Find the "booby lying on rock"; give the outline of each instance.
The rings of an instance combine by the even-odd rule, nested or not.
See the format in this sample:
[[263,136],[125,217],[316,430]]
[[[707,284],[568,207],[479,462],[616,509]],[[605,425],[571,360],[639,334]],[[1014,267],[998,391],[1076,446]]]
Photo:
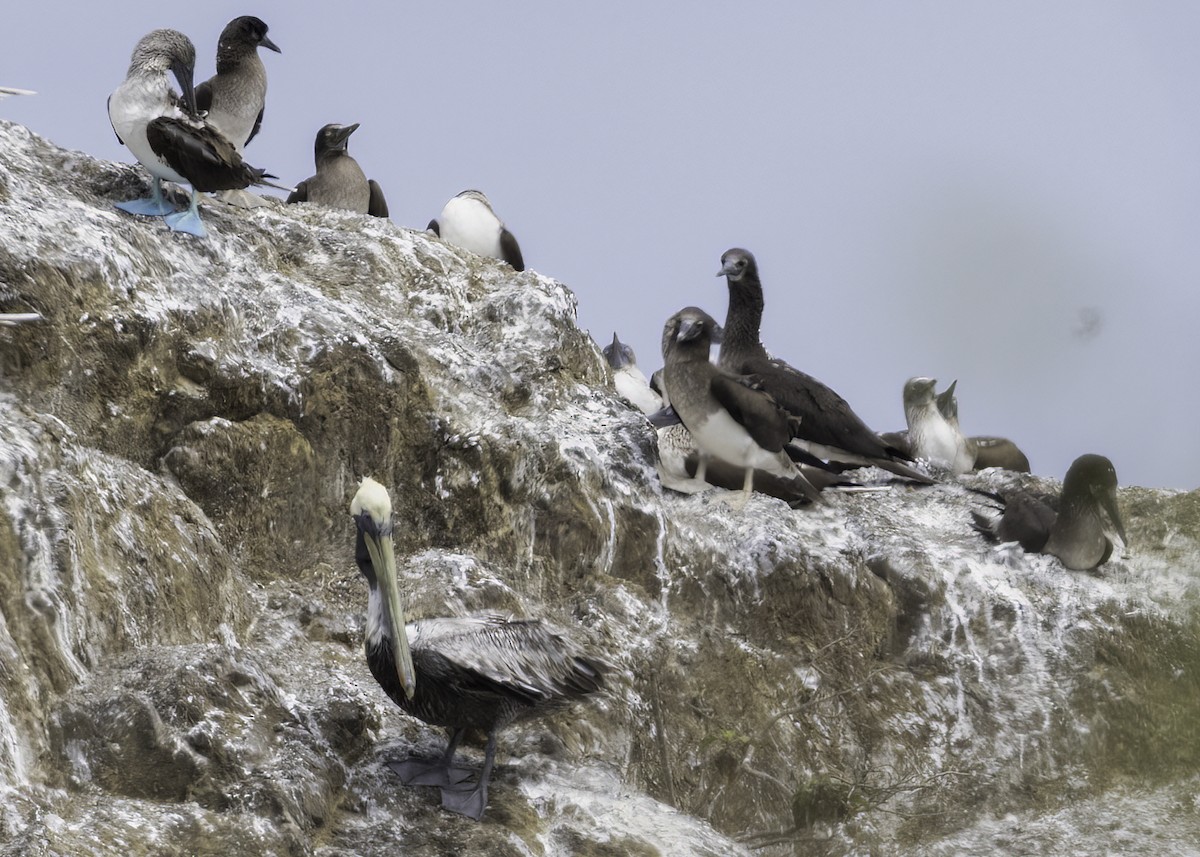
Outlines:
[[[405,624],[392,538],[393,526],[391,503],[387,490],[373,479],[364,478],[350,506],[357,528],[356,561],[369,586],[365,644],[368,666],[380,686],[403,711],[425,722],[452,730],[443,758],[433,761],[414,759],[389,763],[406,784],[440,786],[443,808],[480,820],[486,807],[498,731],[513,722],[553,711],[603,688],[606,665],[569,639],[563,631],[541,621],[488,616],[424,619]],[[453,766],[454,752],[467,729],[486,732],[488,737],[483,768],[476,783],[463,782],[470,772]]]
[[287,203],[307,202],[373,216],[386,218],[390,214],[382,189],[376,181],[368,180],[358,163],[348,152],[348,138],[361,126],[356,123],[351,125],[327,124],[319,130],[314,145],[316,174],[300,183],[287,199]]
[[1067,471],[1056,511],[1041,499],[1023,490],[999,496],[1001,514],[996,518],[972,511],[974,528],[990,539],[999,542],[1018,542],[1025,551],[1056,556],[1070,570],[1091,570],[1108,561],[1112,554],[1117,536],[1125,544],[1126,537],[1117,502],[1117,478],[1111,461],[1103,455],[1087,454],[1076,459]]
[[671,405],[690,434],[701,455],[697,479],[705,480],[708,459],[717,459],[743,470],[742,505],[748,500],[753,489],[755,470],[761,470],[793,482],[810,501],[819,500],[819,491],[803,475],[784,449],[796,432],[795,422],[763,390],[753,389],[741,379],[720,370],[709,359],[712,333],[717,324],[707,313],[695,307],[687,307],[669,318],[663,331],[664,386]]
[[[152,199],[118,203],[115,207],[133,214],[164,216],[170,229],[204,237],[205,231],[198,212],[198,192],[245,188],[251,184],[269,184],[265,171],[245,164],[232,143],[196,116],[197,111],[193,83],[195,50],[190,40],[179,31],[160,29],[143,36],[134,50],[126,77],[109,98],[109,115],[116,135],[152,174]],[[161,180],[191,184],[191,202],[188,210],[178,214],[162,195]],[[176,96],[167,78],[168,70],[173,73],[183,93]]]
[[800,421],[793,444],[816,458],[863,466],[871,464],[920,483],[931,484],[934,480],[904,463],[902,452],[885,445],[863,422],[840,395],[816,379],[769,355],[760,341],[760,327],[764,304],[763,292],[755,259],[749,251],[733,247],[722,256],[722,267],[717,276],[727,277],[729,304],[719,358],[719,365],[731,373],[754,377],[758,385],[786,412]]
[[495,213],[486,195],[479,190],[464,190],[446,204],[438,218],[430,221],[426,228],[448,243],[481,255],[503,260],[517,271],[524,271],[525,265],[518,243]]

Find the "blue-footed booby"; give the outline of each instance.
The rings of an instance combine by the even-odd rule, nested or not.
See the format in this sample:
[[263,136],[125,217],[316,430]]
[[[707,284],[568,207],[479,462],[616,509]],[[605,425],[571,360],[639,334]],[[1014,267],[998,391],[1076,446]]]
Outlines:
[[[960,475],[971,471],[975,457],[958,426],[957,419],[952,423],[943,415],[941,397],[935,396],[936,379],[915,376],[905,383],[902,395],[904,411],[908,427],[909,453],[912,457],[928,461],[933,467],[947,471],[952,475]],[[954,387],[953,383],[947,391],[952,400]],[[957,411],[956,400],[953,406]]]
[[[424,619],[405,624],[392,537],[393,525],[391,502],[387,490],[373,479],[365,478],[351,503],[351,514],[357,526],[356,561],[369,587],[365,642],[368,666],[381,687],[401,709],[424,722],[452,730],[443,758],[432,762],[414,759],[389,763],[406,784],[441,786],[442,807],[478,820],[486,809],[488,782],[493,768],[498,730],[513,722],[557,709],[601,689],[608,666],[569,639],[565,632],[545,622],[489,616]],[[485,731],[488,736],[484,764],[477,783],[463,782],[467,772],[453,765],[454,752],[467,729]]]
[[997,496],[1002,502],[1000,517],[991,517],[972,511],[973,527],[990,539],[1001,542],[1017,541],[1025,551],[1057,556],[1067,568],[1074,570],[1091,570],[1109,560],[1118,536],[1123,544],[1127,541],[1117,502],[1117,477],[1111,461],[1103,455],[1088,454],[1077,457],[1066,473],[1056,511],[1041,499],[1023,490]]
[[252,16],[242,16],[230,21],[219,37],[216,58],[216,75],[195,87],[197,108],[204,114],[205,121],[233,144],[240,154],[260,129],[265,107],[267,84],[266,69],[258,53],[259,46],[280,53],[281,49],[267,37],[268,26],[260,19]]
[[719,365],[731,373],[754,377],[758,385],[784,410],[799,421],[798,433],[792,444],[815,458],[863,466],[876,466],[920,483],[929,484],[935,480],[905,464],[901,451],[886,446],[863,422],[844,399],[820,381],[769,355],[760,341],[760,328],[764,302],[762,287],[755,259],[749,251],[735,247],[722,255],[722,267],[717,276],[727,277],[729,305],[719,357]]
[[713,364],[709,357],[716,320],[697,307],[687,307],[672,316],[665,324],[662,338],[664,362],[663,382],[670,404],[690,433],[701,455],[696,479],[705,480],[708,459],[718,459],[741,469],[743,474],[742,505],[750,498],[756,469],[794,481],[811,501],[819,500],[819,491],[804,476],[784,450],[796,431],[795,421],[762,390],[753,388],[743,379],[723,371]]
[[430,221],[427,228],[446,242],[481,255],[503,260],[517,271],[524,271],[525,265],[518,243],[495,213],[486,195],[479,190],[464,190],[447,203],[438,218]]
[[348,138],[361,126],[357,123],[348,125],[330,123],[318,130],[314,146],[316,174],[300,183],[287,199],[287,203],[309,202],[324,206],[385,218],[390,215],[382,189],[376,181],[368,179],[356,160],[348,152]]
[[[245,164],[232,143],[197,117],[193,81],[195,49],[188,37],[174,30],[155,30],[143,37],[135,47],[127,76],[109,98],[109,115],[116,135],[153,175],[152,199],[118,203],[116,207],[129,213],[164,216],[170,229],[204,237],[206,233],[198,213],[198,192],[246,188],[249,184],[268,184],[266,171]],[[191,201],[188,210],[177,214],[162,197],[161,180],[191,184]],[[166,72],[173,72],[183,92],[179,97],[172,91]]]

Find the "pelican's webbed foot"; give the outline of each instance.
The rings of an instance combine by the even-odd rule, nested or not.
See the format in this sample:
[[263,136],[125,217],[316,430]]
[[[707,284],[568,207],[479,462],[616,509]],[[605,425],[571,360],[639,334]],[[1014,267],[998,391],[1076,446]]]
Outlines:
[[482,779],[478,785],[472,786],[465,783],[455,786],[449,786],[441,789],[442,807],[447,810],[469,817],[477,821],[481,820],[487,805],[487,781]]
[[405,785],[448,787],[456,785],[470,778],[476,772],[472,769],[448,765],[443,758],[433,760],[411,757],[405,760],[391,761],[386,763],[400,778]]

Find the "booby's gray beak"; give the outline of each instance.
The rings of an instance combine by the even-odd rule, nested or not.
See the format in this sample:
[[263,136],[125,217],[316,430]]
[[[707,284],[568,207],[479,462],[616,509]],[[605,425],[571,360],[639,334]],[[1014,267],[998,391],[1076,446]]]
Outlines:
[[1117,503],[1116,491],[1112,487],[1097,487],[1091,488],[1094,499],[1107,516],[1111,525],[1126,546],[1128,542]]
[[956,388],[957,378],[949,384],[949,386],[942,393],[943,396],[953,396]]
[[610,367],[615,371],[626,365],[629,361],[625,359],[624,346],[614,331],[613,342],[602,350]]
[[345,148],[349,137],[361,126],[358,122],[347,126],[340,129],[334,134],[331,148]]
[[260,42],[260,46],[278,53],[282,53],[281,49],[270,40],[268,36],[264,34]]
[[393,654],[398,678],[408,698],[412,699],[415,693],[415,671],[408,642],[403,607],[400,600],[397,569],[389,520],[387,531],[381,528],[376,535],[364,528],[363,537],[375,571],[393,647]]
[[704,324],[702,320],[693,318],[681,319],[680,326],[675,338],[679,342],[684,342],[693,340],[700,336],[704,328]]
[[171,68],[180,87],[182,100],[189,115],[197,118],[199,115],[194,88],[194,67],[175,62]]

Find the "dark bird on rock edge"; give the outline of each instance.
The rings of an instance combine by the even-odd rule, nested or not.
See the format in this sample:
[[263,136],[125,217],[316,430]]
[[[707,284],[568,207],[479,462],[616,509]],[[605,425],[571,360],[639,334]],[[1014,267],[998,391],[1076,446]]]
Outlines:
[[[403,711],[429,724],[448,728],[452,732],[445,754],[437,761],[410,759],[389,764],[406,784],[441,786],[442,807],[478,820],[486,809],[488,784],[493,767],[498,731],[514,721],[544,714],[602,689],[607,666],[570,640],[563,631],[541,621],[508,619],[496,616],[424,619],[405,624],[392,539],[393,525],[390,496],[384,486],[366,477],[352,501],[351,512],[357,527],[356,561],[369,586],[365,641],[367,664],[382,688]],[[467,729],[484,730],[488,736],[484,764],[477,783],[463,782],[470,772],[453,766],[454,752]]]
[[195,88],[197,108],[205,114],[205,121],[233,144],[240,153],[259,131],[264,113],[267,88],[266,69],[258,53],[259,46],[280,53],[280,48],[267,37],[268,26],[260,19],[252,16],[242,16],[230,21],[220,35],[216,57],[216,74]]
[[753,489],[755,470],[759,469],[794,482],[811,501],[818,501],[820,492],[802,474],[784,449],[796,432],[795,422],[762,390],[752,389],[744,380],[719,370],[709,359],[712,333],[717,323],[707,313],[695,307],[686,307],[666,321],[662,338],[664,362],[663,379],[667,398],[701,453],[700,466],[695,478],[705,481],[707,460],[715,458],[742,469],[744,479],[741,505],[748,501]]
[[1103,456],[1088,453],[1076,459],[1067,471],[1059,499],[1057,512],[1041,499],[1024,490],[1001,495],[1001,516],[992,518],[972,511],[973,527],[990,539],[1000,542],[1018,542],[1025,551],[1053,555],[1060,559],[1065,567],[1074,570],[1091,570],[1108,561],[1112,554],[1117,536],[1123,544],[1127,541],[1117,502],[1117,478],[1111,461]]
[[517,240],[495,213],[486,195],[479,190],[464,190],[447,203],[438,218],[430,221],[426,228],[446,242],[477,254],[503,260],[519,272],[526,269]]
[[361,126],[357,123],[351,125],[327,124],[319,130],[314,143],[316,174],[299,184],[287,199],[287,203],[309,202],[329,207],[385,218],[389,216],[388,208],[381,186],[375,180],[368,180],[357,162],[348,152],[348,138]]
[[749,251],[734,247],[722,255],[722,267],[717,275],[727,277],[729,305],[719,357],[720,366],[730,372],[754,377],[759,385],[789,414],[799,420],[798,433],[792,444],[815,458],[863,466],[875,466],[923,484],[932,484],[935,480],[907,465],[901,452],[884,445],[879,436],[866,426],[844,399],[823,383],[780,360],[771,358],[760,341],[760,327],[764,304],[763,292],[755,259]]
[[[188,37],[174,30],[155,30],[143,37],[134,50],[127,76],[109,98],[109,115],[116,135],[153,175],[152,198],[119,203],[115,207],[130,213],[164,217],[170,229],[204,237],[206,233],[199,216],[198,192],[246,188],[251,184],[268,184],[266,171],[244,164],[234,145],[196,116],[193,80],[195,49]],[[161,180],[191,184],[191,202],[188,211],[177,213],[162,197]],[[168,70],[175,75],[183,94],[177,97],[167,78]]]

